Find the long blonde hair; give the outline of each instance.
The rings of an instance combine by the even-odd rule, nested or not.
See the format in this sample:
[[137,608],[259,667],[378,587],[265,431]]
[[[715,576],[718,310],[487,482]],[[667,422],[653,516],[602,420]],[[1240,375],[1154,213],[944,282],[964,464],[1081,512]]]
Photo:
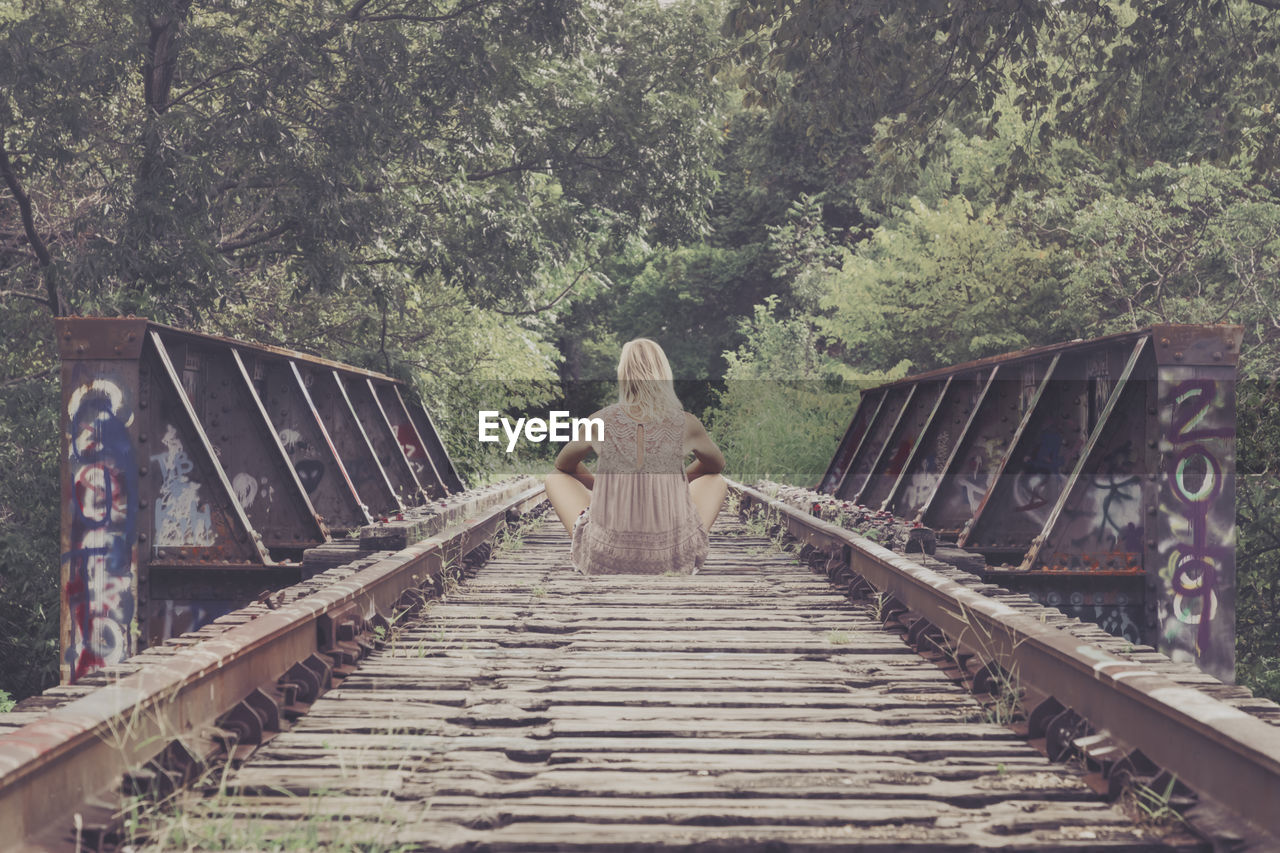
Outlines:
[[627,414],[636,420],[644,422],[662,420],[682,411],[682,407],[674,391],[672,371],[666,355],[657,343],[647,338],[636,338],[623,346],[618,366],[619,402]]

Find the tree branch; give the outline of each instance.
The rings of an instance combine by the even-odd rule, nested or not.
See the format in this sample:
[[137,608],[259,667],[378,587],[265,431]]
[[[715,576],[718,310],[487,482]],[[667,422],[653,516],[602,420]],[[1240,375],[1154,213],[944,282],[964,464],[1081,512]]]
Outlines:
[[223,254],[263,243],[282,235],[294,229],[293,223],[285,223],[258,235],[237,240],[228,240],[220,242],[216,245],[216,249]]
[[491,309],[500,315],[517,317],[533,315],[553,308],[567,296],[588,272],[594,268],[601,262],[598,258],[577,273],[567,286],[553,299],[548,303],[540,307],[517,311],[509,311],[498,308]]
[[11,297],[23,298],[41,303],[41,304],[50,305],[48,297],[19,290],[0,290],[0,299]]
[[0,173],[18,205],[25,235],[36,257],[46,289],[46,296],[43,300],[55,315],[67,314],[66,307],[58,290],[53,269],[53,260],[47,245],[36,228],[31,200],[25,191],[10,160],[5,143],[6,129],[0,124]]

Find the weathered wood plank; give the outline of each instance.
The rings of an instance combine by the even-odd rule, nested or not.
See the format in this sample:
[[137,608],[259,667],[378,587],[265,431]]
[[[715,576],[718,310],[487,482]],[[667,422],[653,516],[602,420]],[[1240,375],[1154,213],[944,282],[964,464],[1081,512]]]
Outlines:
[[254,839],[295,837],[304,825],[315,843],[350,844],[358,836],[428,850],[812,849],[1199,850],[1194,838],[1136,825],[1082,783],[1076,770],[1049,763],[1006,728],[985,721],[983,710],[938,670],[808,570],[722,518],[707,565],[696,577],[582,577],[568,570],[566,540],[549,528],[527,535],[523,549],[495,560],[464,586],[395,631],[390,643],[233,774],[224,793],[191,804],[184,818],[196,829]]

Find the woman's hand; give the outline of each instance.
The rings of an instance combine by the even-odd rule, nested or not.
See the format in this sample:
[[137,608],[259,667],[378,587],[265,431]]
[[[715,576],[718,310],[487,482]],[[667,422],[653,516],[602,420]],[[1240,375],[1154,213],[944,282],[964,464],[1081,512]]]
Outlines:
[[585,458],[594,450],[591,442],[581,441],[570,441],[561,450],[556,459],[555,464],[556,469],[573,477],[580,482],[589,490],[593,489],[594,483],[594,476],[584,463]]
[[724,469],[725,462],[722,452],[710,437],[698,418],[685,412],[685,429],[684,450],[686,454],[692,452],[696,458],[685,470],[686,478],[691,482],[701,476],[721,473]]

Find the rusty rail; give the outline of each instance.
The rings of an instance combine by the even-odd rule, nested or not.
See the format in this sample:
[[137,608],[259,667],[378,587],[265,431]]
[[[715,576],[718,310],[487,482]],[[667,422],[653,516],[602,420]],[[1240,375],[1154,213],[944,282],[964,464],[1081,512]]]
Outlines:
[[1280,837],[1280,729],[1200,692],[1177,684],[1140,663],[1125,660],[963,586],[910,559],[741,484],[731,484],[744,502],[773,512],[791,536],[829,556],[828,571],[851,573],[887,597],[886,608],[898,610],[909,635],[943,652],[981,680],[1014,674],[1027,696],[1028,738],[1045,737],[1051,720],[1071,711],[1102,735],[1107,749],[1095,749],[1090,757],[1109,767],[1138,766],[1149,761],[1171,772],[1194,791]]
[[162,794],[192,779],[211,761],[238,757],[279,730],[282,718],[302,713],[334,679],[348,673],[401,613],[419,605],[439,581],[442,565],[480,550],[513,513],[524,512],[543,499],[541,485],[528,478],[477,494],[449,510],[445,529],[320,590],[179,651],[53,711],[44,717],[0,738],[0,850],[21,849],[24,845],[72,847],[72,814],[79,814],[80,831],[74,847],[93,849],[112,831],[111,818],[124,794]]

